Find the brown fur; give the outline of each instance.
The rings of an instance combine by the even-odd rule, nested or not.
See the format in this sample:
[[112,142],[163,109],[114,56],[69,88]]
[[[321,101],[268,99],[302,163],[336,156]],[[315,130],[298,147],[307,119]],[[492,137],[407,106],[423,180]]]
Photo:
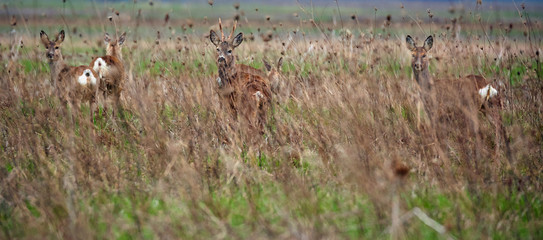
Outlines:
[[[40,36],[43,45],[46,47],[48,60],[51,71],[51,79],[55,88],[56,93],[60,100],[65,103],[69,103],[77,107],[81,101],[88,101],[91,109],[91,118],[93,118],[93,104],[96,103],[96,95],[98,88],[100,82],[98,76],[94,70],[88,66],[70,66],[64,63],[64,62],[60,46],[64,39],[64,31],[62,30],[58,35],[55,41],[50,41],[48,35],[43,31],[41,31]],[[87,77],[87,82],[84,86],[78,83],[79,76],[82,76],[85,70],[89,70],[92,75]],[[93,75],[96,79],[96,84],[91,84],[91,78]]]
[[[121,47],[125,40],[126,33],[124,33],[117,39],[111,39],[109,35],[106,32],[104,39],[106,46],[106,55],[101,57],[95,57],[89,65],[99,74],[101,81],[100,88],[106,100],[109,96],[113,96],[116,104],[119,104],[121,93],[123,89],[126,76],[124,66],[122,62],[122,56]],[[106,66],[102,66],[102,64],[96,62],[100,58],[104,61]]]
[[[431,48],[433,44],[433,37],[429,36],[422,47],[418,47],[409,35],[406,40],[408,47],[412,52],[412,66],[413,72],[421,91],[421,95],[427,112],[432,120],[432,116],[436,113],[439,121],[455,122],[459,123],[458,127],[463,128],[467,127],[477,132],[477,126],[469,127],[465,125],[475,121],[473,113],[482,112],[494,123],[495,130],[496,153],[499,153],[500,137],[506,138],[506,134],[499,111],[503,108],[502,97],[503,93],[503,88],[494,83],[488,81],[485,77],[477,75],[470,75],[456,79],[437,79],[435,82],[428,70],[429,63],[426,54]],[[479,90],[485,87],[489,85],[498,91],[497,95],[491,97],[488,93],[486,97],[479,95]],[[506,139],[506,149],[509,155],[509,147]],[[455,91],[451,91],[448,85],[452,85]]]
[[264,59],[263,62],[265,67],[268,72],[267,76],[271,87],[272,92],[276,95],[276,96],[281,94],[283,92],[282,89],[284,87],[285,83],[284,79],[282,79],[281,70],[283,58],[281,56],[275,66],[271,65],[268,61]]
[[107,56],[97,57],[93,59],[90,66],[94,66],[96,63],[96,59],[101,58],[106,64],[108,68],[93,68],[95,71],[98,70],[98,75],[101,79],[100,90],[106,98],[109,96],[114,96],[119,99],[124,86],[125,72],[123,63],[117,58],[113,56]]
[[272,97],[268,81],[261,70],[255,69],[249,66],[235,63],[235,57],[232,51],[243,42],[243,34],[239,33],[233,40],[232,36],[235,30],[235,24],[229,38],[225,40],[220,19],[219,24],[221,31],[221,39],[212,29],[210,32],[210,40],[217,48],[217,64],[219,68],[219,95],[221,99],[221,103],[225,102],[229,106],[229,110],[235,119],[240,113],[249,124],[251,129],[256,129],[262,133],[264,128],[267,117],[267,113]]

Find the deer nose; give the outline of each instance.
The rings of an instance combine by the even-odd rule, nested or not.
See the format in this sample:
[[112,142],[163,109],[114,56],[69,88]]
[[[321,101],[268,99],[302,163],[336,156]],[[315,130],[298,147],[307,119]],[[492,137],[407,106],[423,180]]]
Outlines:
[[48,53],[45,55],[49,58],[53,58],[53,54],[52,53]]
[[422,64],[418,63],[415,63],[414,66],[415,70],[419,71],[422,70]]
[[219,62],[226,61],[225,57],[222,55],[221,54],[218,58],[218,60]]

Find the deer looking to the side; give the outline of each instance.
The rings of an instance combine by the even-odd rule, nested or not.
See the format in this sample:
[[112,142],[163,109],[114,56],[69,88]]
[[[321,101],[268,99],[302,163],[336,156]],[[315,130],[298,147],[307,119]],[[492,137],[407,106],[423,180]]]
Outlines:
[[262,72],[249,66],[241,64],[236,64],[236,59],[233,50],[239,46],[243,41],[243,33],[240,33],[233,37],[236,27],[236,21],[228,38],[225,38],[222,28],[221,20],[219,19],[220,38],[215,31],[210,30],[210,40],[216,47],[219,78],[217,79],[221,103],[225,101],[228,105],[232,115],[236,119],[240,113],[248,122],[251,128],[257,130],[262,133],[265,125],[267,113],[271,100],[271,91],[267,79],[261,76]]
[[108,33],[105,33],[104,40],[106,47],[106,55],[101,57],[94,58],[90,65],[99,76],[101,81],[100,88],[105,99],[111,96],[114,98],[114,101],[118,106],[125,79],[125,72],[122,60],[122,54],[121,47],[122,47],[126,37],[126,31],[117,39],[112,39]]
[[51,79],[53,83],[56,94],[63,103],[69,103],[78,108],[81,101],[88,101],[90,106],[92,121],[94,110],[93,105],[96,101],[99,82],[98,76],[90,66],[68,66],[64,61],[61,51],[61,44],[64,40],[65,36],[64,30],[61,30],[54,41],[50,41],[48,35],[42,30],[40,33],[40,38],[42,43],[47,50],[46,53],[51,73]]
[[414,77],[420,89],[420,94],[431,121],[434,113],[437,113],[438,107],[445,106],[450,108],[452,106],[457,109],[463,109],[464,112],[474,112],[481,111],[491,118],[496,130],[496,145],[498,150],[500,135],[505,135],[505,130],[502,123],[499,111],[503,106],[501,98],[503,94],[503,87],[494,82],[491,82],[482,76],[476,75],[470,75],[456,79],[437,79],[434,81],[428,69],[429,62],[427,56],[427,52],[433,47],[433,37],[429,36],[425,41],[423,47],[418,47],[412,37],[408,35],[406,39],[407,45],[412,54],[412,68]]

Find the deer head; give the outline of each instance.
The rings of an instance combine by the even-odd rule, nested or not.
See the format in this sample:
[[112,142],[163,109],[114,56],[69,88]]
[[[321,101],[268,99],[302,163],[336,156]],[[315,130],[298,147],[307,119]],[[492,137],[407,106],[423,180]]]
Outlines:
[[433,42],[433,37],[429,36],[425,41],[423,46],[421,47],[417,47],[415,42],[412,38],[412,37],[408,35],[406,39],[408,49],[412,52],[412,68],[414,72],[414,73],[418,73],[428,68],[428,60],[426,56],[426,53],[432,48]]
[[117,39],[112,39],[108,33],[105,33],[104,40],[104,42],[106,46],[106,55],[121,57],[122,57],[120,49],[124,42],[126,37],[126,32],[125,32],[121,34],[121,36]]
[[226,39],[222,29],[222,24],[219,18],[219,26],[221,37],[219,37],[215,31],[211,30],[210,33],[210,41],[216,46],[217,50],[217,63],[219,67],[233,67],[235,64],[235,58],[233,54],[233,50],[240,45],[243,41],[243,33],[238,33],[233,39],[232,37],[235,31],[237,22],[234,22],[234,26],[233,26],[231,34]]
[[48,35],[42,30],[40,33],[40,38],[42,43],[47,50],[46,52],[46,56],[49,60],[51,62],[56,61],[62,59],[62,56],[60,48],[61,43],[63,42],[65,37],[65,33],[64,30],[61,30],[54,41],[50,41]]
[[268,72],[268,77],[270,80],[271,81],[277,81],[279,80],[280,70],[282,66],[283,59],[284,58],[280,57],[276,65],[277,66],[273,66],[265,59],[263,59],[263,62],[265,67],[269,73]]

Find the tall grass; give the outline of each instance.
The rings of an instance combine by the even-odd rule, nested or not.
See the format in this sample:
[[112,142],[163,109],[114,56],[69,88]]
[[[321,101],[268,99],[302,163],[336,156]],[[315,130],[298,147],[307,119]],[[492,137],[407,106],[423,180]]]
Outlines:
[[[284,58],[281,92],[275,95],[265,132],[256,142],[221,106],[217,95],[215,51],[205,34],[213,23],[211,18],[210,23],[193,26],[206,31],[172,32],[169,24],[144,23],[137,39],[129,34],[123,54],[128,75],[122,99],[123,111],[113,116],[110,106],[102,106],[93,121],[89,122],[89,107],[84,105],[68,110],[54,96],[44,53],[34,32],[27,33],[17,25],[24,44],[17,56],[10,56],[10,38],[2,38],[0,110],[0,225],[2,238],[93,238],[140,239],[199,238],[386,238],[390,236],[412,238],[464,238],[533,239],[542,238],[543,199],[541,182],[543,148],[542,94],[541,39],[526,40],[520,36],[498,35],[489,41],[474,34],[453,38],[449,29],[432,22],[436,41],[431,51],[430,70],[435,78],[452,83],[441,85],[443,109],[452,109],[433,126],[417,108],[417,83],[411,79],[410,56],[403,42],[404,34],[419,35],[419,43],[425,36],[416,33],[418,26],[395,22],[389,27],[392,34],[368,35],[371,25],[352,25],[352,36],[341,34],[329,23],[320,23],[324,33],[304,34],[304,28],[293,34],[296,25],[311,28],[312,23],[290,22],[278,27],[271,41],[264,43],[251,23],[246,28],[255,32],[255,40],[246,39],[236,51],[237,61],[263,69],[262,60]],[[469,74],[480,74],[504,84],[504,108],[499,110],[508,139],[496,140],[493,116],[464,108],[454,83],[457,78]],[[63,48],[66,61],[74,65],[89,62],[92,56],[100,55],[102,33],[84,32],[82,37],[72,33]],[[446,230],[441,233],[409,215],[416,207]],[[66,116],[66,110],[81,113],[73,122]],[[117,22],[136,31],[134,22]],[[507,155],[504,141],[509,143],[511,155]],[[395,197],[398,201],[396,212],[392,210]],[[465,29],[478,27],[466,23]]]

